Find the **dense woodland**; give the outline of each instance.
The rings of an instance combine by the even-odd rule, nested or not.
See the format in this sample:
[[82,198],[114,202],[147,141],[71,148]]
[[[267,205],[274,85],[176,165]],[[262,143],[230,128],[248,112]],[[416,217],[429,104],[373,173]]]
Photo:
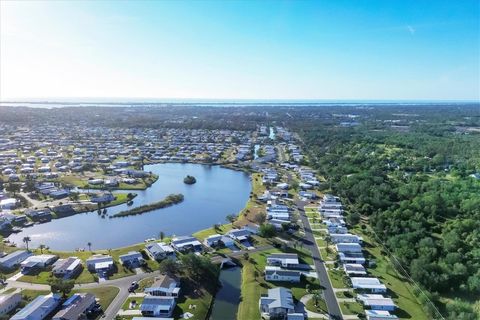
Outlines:
[[[415,281],[430,292],[431,298],[449,319],[478,319],[472,306],[480,298],[480,181],[469,175],[480,172],[480,134],[463,130],[465,126],[478,127],[480,123],[480,108],[471,109],[469,114],[460,116],[454,109],[439,115],[434,108],[413,108],[408,112],[415,115],[416,121],[405,121],[401,133],[390,125],[390,121],[373,121],[375,111],[367,118],[352,127],[333,126],[311,121],[298,122],[296,126],[310,154],[311,163],[327,178],[328,188],[345,199],[350,205],[350,215],[359,214],[372,228],[379,240],[384,244],[397,260],[393,259],[399,269],[404,268]],[[464,299],[444,304],[444,297],[463,297]]]

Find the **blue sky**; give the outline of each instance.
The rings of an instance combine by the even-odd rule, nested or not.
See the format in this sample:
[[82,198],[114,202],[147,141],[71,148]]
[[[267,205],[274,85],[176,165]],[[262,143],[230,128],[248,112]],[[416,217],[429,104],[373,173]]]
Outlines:
[[92,98],[267,99],[295,99],[480,100],[480,2],[475,0],[450,1],[255,1],[115,1],[39,1],[35,2],[1,1],[0,99],[55,98],[87,97]]

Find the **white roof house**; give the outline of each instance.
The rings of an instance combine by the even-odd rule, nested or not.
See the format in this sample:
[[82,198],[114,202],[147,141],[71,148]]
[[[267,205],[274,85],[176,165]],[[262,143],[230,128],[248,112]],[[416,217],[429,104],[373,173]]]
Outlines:
[[101,255],[95,255],[86,260],[86,264],[89,271],[96,272],[101,271],[99,270],[104,270],[113,268],[114,262],[112,257],[108,255],[103,255],[99,254]]
[[206,238],[205,237],[204,244],[207,246],[213,246],[217,245],[221,243],[225,245],[227,247],[234,245],[234,240],[231,238],[224,235],[216,234],[212,235],[211,235]]
[[9,198],[1,200],[0,201],[0,209],[10,210],[15,208],[17,205],[17,200],[14,198]]
[[343,268],[346,274],[349,275],[366,275],[367,273],[365,267],[361,264],[351,263],[347,263],[343,265]]
[[390,312],[382,310],[365,310],[365,315],[366,313],[367,320],[393,320],[400,319],[395,315],[390,314]]
[[385,293],[387,290],[386,285],[382,284],[378,278],[370,277],[351,277],[350,279],[352,283],[352,287],[355,289],[373,292],[376,293]]
[[366,260],[361,252],[351,253],[353,252],[339,252],[338,255],[339,259],[341,263],[352,264],[363,264],[367,261]]
[[379,294],[358,294],[357,296],[357,300],[359,300],[366,307],[368,307],[373,310],[379,310],[394,311],[396,307],[395,303],[392,299],[388,297],[384,297],[383,295]]
[[275,253],[267,256],[267,264],[270,265],[286,267],[298,266],[299,264],[298,254],[286,253]]

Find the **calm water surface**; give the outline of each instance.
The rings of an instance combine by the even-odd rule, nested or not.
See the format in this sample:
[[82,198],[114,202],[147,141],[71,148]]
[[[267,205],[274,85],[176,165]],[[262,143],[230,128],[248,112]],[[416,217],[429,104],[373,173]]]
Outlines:
[[[147,238],[158,237],[159,232],[163,231],[166,235],[189,235],[196,231],[210,227],[216,223],[225,223],[225,215],[239,212],[246,205],[251,189],[249,174],[215,166],[192,164],[168,163],[145,166],[145,171],[150,171],[158,175],[160,179],[145,191],[131,191],[138,194],[134,200],[134,204],[129,208],[126,204],[106,209],[109,215],[134,207],[158,201],[172,193],[183,193],[184,201],[178,205],[145,213],[141,215],[119,218],[101,218],[96,212],[84,213],[65,218],[53,220],[48,223],[35,225],[9,237],[10,241],[14,241],[19,246],[23,246],[22,237],[29,236],[32,240],[29,247],[36,248],[40,243],[57,250],[72,250],[78,248],[87,248],[87,243],[91,241],[93,249],[106,249],[120,247],[142,242]],[[183,179],[187,174],[196,177],[197,183],[192,185],[183,184]]]
[[220,279],[222,286],[216,295],[210,320],[236,320],[236,316],[240,300],[241,272],[241,267],[231,268],[222,270],[220,274]]

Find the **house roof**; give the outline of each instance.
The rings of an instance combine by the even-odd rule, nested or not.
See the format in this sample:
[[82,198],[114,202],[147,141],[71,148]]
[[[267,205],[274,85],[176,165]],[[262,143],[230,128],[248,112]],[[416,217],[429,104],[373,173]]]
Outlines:
[[294,309],[293,298],[292,294],[290,290],[282,287],[276,287],[278,288],[269,289],[267,297],[261,297],[261,305],[268,305],[269,308],[279,308]]

